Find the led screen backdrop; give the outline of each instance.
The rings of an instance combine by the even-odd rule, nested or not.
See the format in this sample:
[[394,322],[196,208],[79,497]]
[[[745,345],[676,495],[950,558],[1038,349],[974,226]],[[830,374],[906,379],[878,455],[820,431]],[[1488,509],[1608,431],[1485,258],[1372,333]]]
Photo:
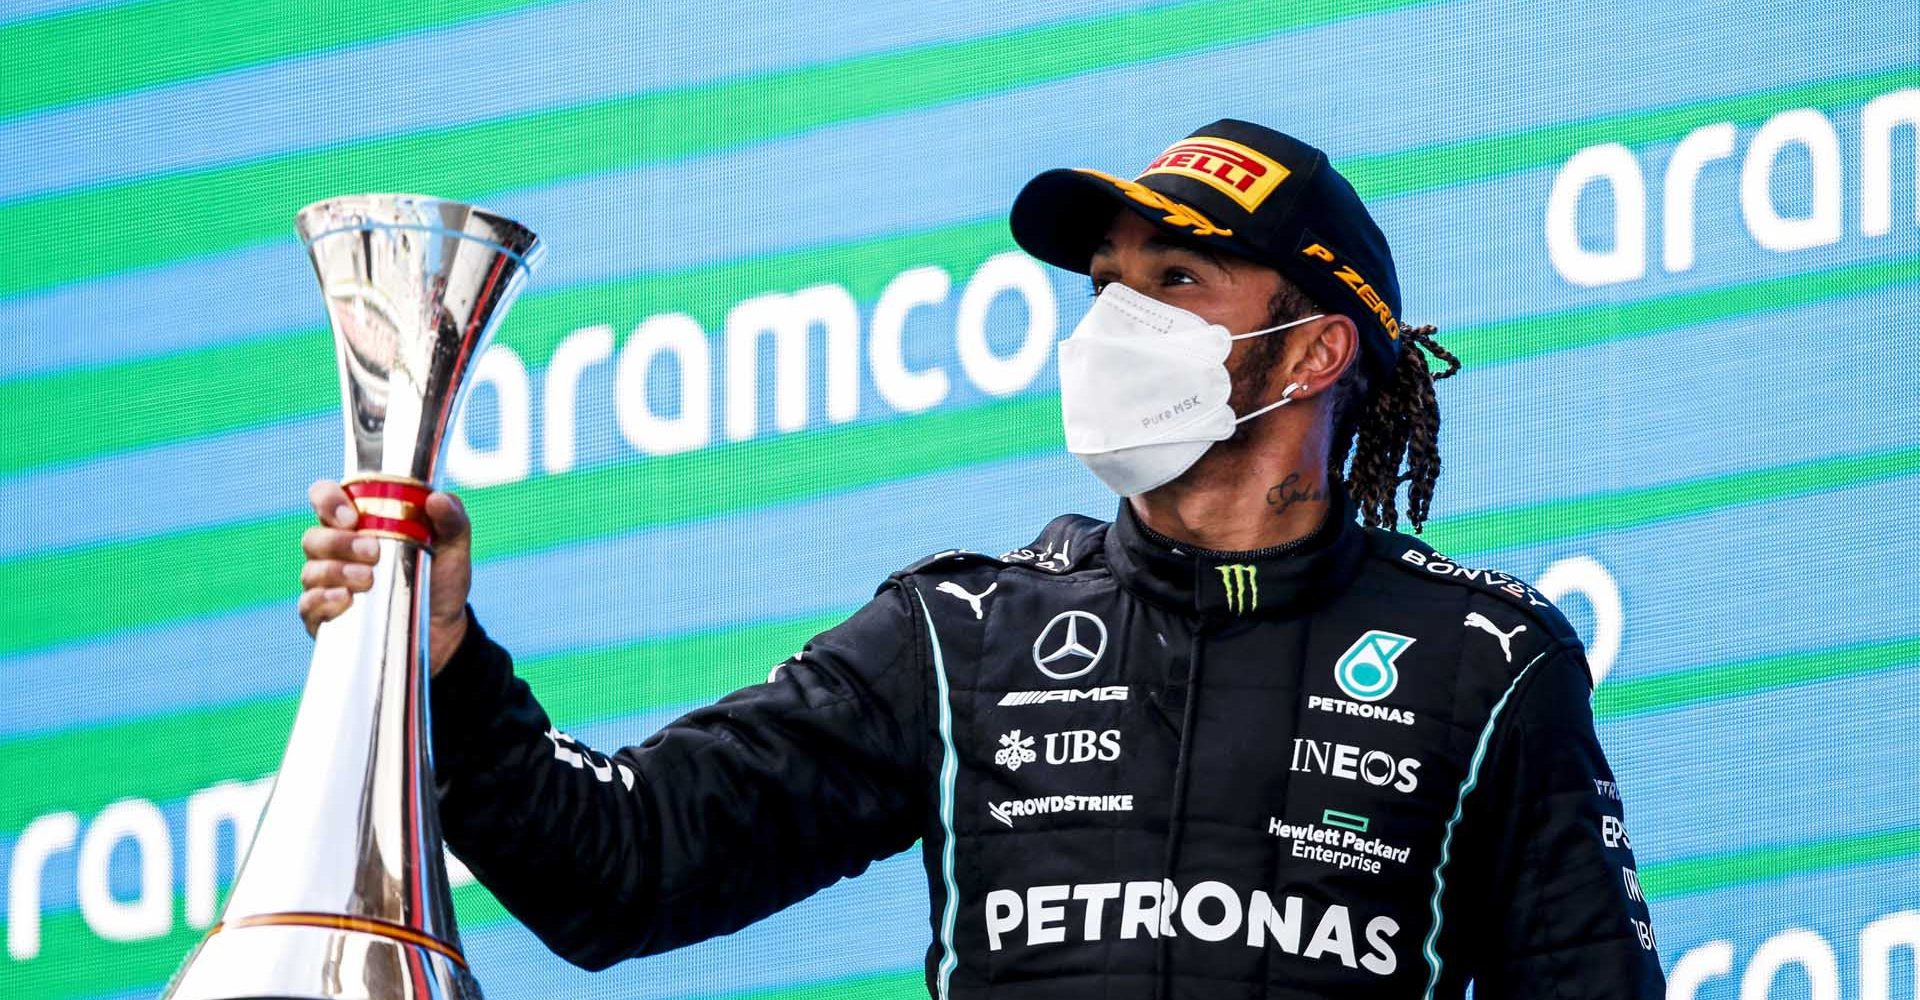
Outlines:
[[[339,472],[336,372],[314,281],[291,227],[298,206],[337,192],[405,190],[478,201],[543,233],[552,252],[485,359],[450,462],[478,523],[476,607],[563,727],[598,747],[637,742],[683,709],[751,681],[863,601],[887,572],[947,546],[1008,551],[1065,510],[1110,516],[1114,501],[1061,450],[1053,349],[1087,306],[1087,285],[1017,254],[1003,220],[1017,186],[1042,167],[1085,164],[1128,175],[1193,127],[1228,114],[1275,125],[1324,145],[1370,202],[1396,249],[1409,320],[1436,323],[1466,369],[1441,385],[1446,466],[1427,539],[1470,564],[1505,568],[1553,594],[1591,646],[1601,736],[1617,771],[1675,997],[1914,997],[1920,922],[1920,639],[1907,530],[1920,488],[1920,401],[1913,376],[1920,294],[1915,122],[1920,116],[1920,34],[1912,1],[1723,3],[1269,2],[774,5],[746,0],[271,5],[223,0],[3,0],[0,24],[0,877],[7,899],[0,995],[64,1000],[151,997],[212,919],[284,742],[311,647],[292,610],[307,483]],[[470,880],[455,890],[467,947],[490,997],[915,996],[929,930],[917,857],[909,853],[734,937],[591,976],[555,960]]]

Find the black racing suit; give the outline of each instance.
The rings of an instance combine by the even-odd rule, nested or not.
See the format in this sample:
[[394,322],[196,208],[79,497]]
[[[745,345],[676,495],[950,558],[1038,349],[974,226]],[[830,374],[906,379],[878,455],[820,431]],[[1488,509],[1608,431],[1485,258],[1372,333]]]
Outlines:
[[1115,524],[1062,516],[1029,547],[1000,557],[943,552],[889,578],[871,602],[756,684],[679,719],[641,745],[604,756],[559,733],[478,623],[432,688],[433,741],[445,835],[455,852],[512,913],[569,962],[594,969],[734,931],[921,840],[931,897],[927,985],[933,997],[1459,997],[1470,980],[1478,997],[1655,998],[1664,987],[1616,787],[1593,730],[1588,667],[1574,630],[1533,588],[1500,572],[1461,567],[1410,536],[1361,526],[1342,489],[1314,535],[1273,549],[1228,555],[1183,548],[1144,529],[1124,502]]

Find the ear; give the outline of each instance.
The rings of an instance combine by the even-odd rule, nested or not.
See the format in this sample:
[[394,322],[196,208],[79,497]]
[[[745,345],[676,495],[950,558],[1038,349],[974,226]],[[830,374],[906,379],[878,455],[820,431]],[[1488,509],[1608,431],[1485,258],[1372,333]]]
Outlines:
[[1351,319],[1342,314],[1331,313],[1296,330],[1286,377],[1288,381],[1305,385],[1296,398],[1307,398],[1329,391],[1349,366],[1357,360],[1359,340],[1357,328]]

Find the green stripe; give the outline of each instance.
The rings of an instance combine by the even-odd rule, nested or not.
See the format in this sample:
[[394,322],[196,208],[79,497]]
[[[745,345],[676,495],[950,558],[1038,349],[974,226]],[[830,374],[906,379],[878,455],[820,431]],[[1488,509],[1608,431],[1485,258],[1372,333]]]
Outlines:
[[[1334,20],[1411,6],[1424,0],[1367,0],[1330,11],[1324,3],[1274,7],[1237,0],[1206,1],[854,59],[763,76],[305,152],[27,199],[0,207],[0,226],[40,249],[0,276],[0,297],[230,249],[289,234],[292,215],[304,203],[345,190],[431,190],[444,197],[467,199],[742,146],[835,124],[969,100],[1084,73],[1200,52]],[[1920,80],[1920,70],[1906,68],[1342,161],[1341,167],[1364,196],[1376,198],[1493,177],[1552,163],[1596,141],[1650,142],[1677,138],[1699,126],[1721,121],[1751,121],[1787,107],[1847,105]],[[502,155],[504,150],[539,150],[539,156]],[[201,211],[205,203],[226,206],[219,214]]]
[[[296,695],[184,710],[177,713],[13,738],[0,743],[0,786],[10,790],[0,802],[0,833],[15,834],[38,815],[67,809],[88,815],[128,795],[166,804],[226,778],[251,780],[276,770],[298,704]],[[550,715],[572,727],[674,706],[708,702],[725,693],[764,679],[771,667],[846,616],[835,614],[753,624],[748,626],[529,659],[516,664],[516,674],[527,680]],[[124,759],[128,747],[141,747],[140,768],[70,767],[70,761]],[[633,743],[648,734],[633,733]]]
[[330,5],[323,16],[304,4],[259,3],[254,0],[152,0],[36,18],[0,27],[0,66],[7,67],[0,90],[0,121],[39,110],[91,100],[443,26],[532,5],[542,0],[418,0],[408,3],[365,2]]
[[100,367],[68,370],[47,376],[0,382],[0,406],[17,417],[18,431],[0,437],[0,476],[158,444],[324,414],[341,403],[331,335],[323,329]]
[[[1105,69],[1195,53],[1340,19],[1406,7],[1429,0],[1366,0],[1275,5],[1249,0],[1199,1],[840,60],[830,63],[454,127],[425,131],[27,199],[0,207],[0,227],[16,245],[36,247],[0,272],[0,297],[288,236],[294,212],[308,202],[344,191],[411,190],[462,200],[724,150],[841,123],[949,104]],[[749,187],[773,180],[756,176],[742,182]]]
[[1545,502],[1531,506],[1450,517],[1430,523],[1422,537],[1444,553],[1486,552],[1530,546],[1574,536],[1619,531],[1736,506],[1785,499],[1908,476],[1920,471],[1920,447],[1824,458],[1661,485]]
[[[178,354],[0,382],[0,412],[26,414],[26,432],[0,437],[0,474],[324,413],[338,402],[327,333],[317,329]],[[909,234],[590,285],[529,296],[504,323],[499,339],[536,363],[544,360],[562,337],[581,327],[611,321],[620,330],[656,311],[686,310],[710,329],[717,328],[730,304],[753,295],[837,279],[862,300],[869,300],[901,270],[921,263],[967,272],[991,254],[1013,248],[1002,220],[994,219]],[[1608,304],[1528,317],[1443,333],[1440,338],[1468,365],[1479,366],[1903,285],[1920,280],[1915,258],[1907,257],[1622,304]],[[1466,166],[1485,172],[1489,163],[1475,160]],[[1448,184],[1468,175],[1448,174]]]
[[[336,390],[331,366],[313,362],[329,353],[324,332],[310,331],[188,353],[0,383],[0,410],[31,415],[27,432],[0,437],[0,474],[164,442],[325,413]],[[911,247],[932,263],[942,256],[977,261],[985,248],[1010,248],[997,220],[900,237],[635,279],[530,297],[507,323],[500,339],[531,357],[542,359],[560,337],[582,325],[643,316],[649,306],[689,309],[711,327],[737,290],[740,297],[849,273],[849,284],[877,289],[912,257],[902,251]],[[1870,291],[1914,281],[1914,260],[1906,258],[1622,305],[1611,305],[1495,323],[1442,336],[1469,363],[1485,364],[1788,305]],[[1895,82],[1885,75],[1821,85],[1802,97],[1849,97]],[[1413,172],[1422,178],[1450,183],[1488,173],[1493,162],[1469,157],[1456,173]],[[238,386],[229,378],[214,382],[209,373],[252,373]],[[752,281],[756,266],[768,267],[770,280]],[[1774,97],[1741,99],[1762,104]]]
[[865,975],[752,992],[714,995],[711,1000],[832,1000],[925,1000],[927,993],[924,972],[917,968],[899,971]]
[[1820,303],[1920,283],[1920,257],[1903,257],[1631,302],[1605,304],[1543,315],[1527,316],[1435,335],[1437,340],[1454,352],[1466,368],[1475,369],[1561,351],[1613,342],[1696,325]]
[[[15,832],[34,816],[63,808],[90,814],[114,799],[130,795],[164,803],[226,778],[253,778],[275,767],[296,704],[290,696],[25,736],[0,743],[0,786],[14,790],[0,804],[0,834]],[[839,613],[793,621],[762,623],[721,632],[557,655],[520,665],[553,716],[577,724],[631,715],[668,706],[700,702],[763,676],[766,667],[845,615]],[[1596,696],[1596,716],[1606,721],[1758,692],[1898,668],[1920,660],[1920,636],[1887,642],[1778,655],[1700,667],[1643,679],[1608,681]],[[109,760],[128,745],[155,748],[149,764],[136,772],[64,767],[65,760]],[[223,733],[219,755],[203,753],[206,733]],[[1569,519],[1558,524],[1569,535],[1584,533],[1584,526]],[[1747,502],[1746,495],[1703,496],[1728,504]],[[62,783],[45,783],[40,775],[65,773]],[[1435,521],[1432,533],[1440,535],[1451,521]],[[1441,546],[1464,559],[1471,551]]]
[[[476,525],[475,558],[484,560],[531,552],[557,544],[769,506],[936,471],[1054,451],[1062,445],[1057,398],[1041,396],[805,434],[796,434],[472,491],[465,497]],[[298,593],[299,536],[313,517],[302,513],[32,556],[0,563],[0,592],[12,596],[0,604],[0,655],[150,625],[292,598]]]
[[1479,773],[1496,726],[1507,702],[1536,663],[1548,654],[1543,651],[1523,667],[1493,706],[1480,734],[1465,777],[1459,786],[1455,809],[1448,820],[1440,847],[1440,857],[1432,873],[1434,884],[1430,905],[1433,923],[1423,945],[1423,954],[1429,966],[1430,974],[1424,997],[1431,1000],[1442,972],[1442,961],[1437,951],[1437,942],[1441,936],[1444,916],[1440,905],[1445,888],[1445,871],[1450,861],[1451,839],[1462,817],[1466,798],[1477,786]]
[[[321,329],[286,336],[0,383],[0,412],[23,414],[24,432],[0,437],[0,475],[303,417],[320,417],[338,409],[338,391],[329,336]],[[939,265],[963,281],[988,257],[1013,248],[1002,221],[995,220],[579,287],[529,297],[511,313],[497,338],[538,367],[564,337],[587,325],[610,322],[620,331],[660,311],[686,311],[710,330],[718,330],[730,305],[756,295],[837,280],[860,301],[872,301],[896,274],[912,266]],[[1609,303],[1442,332],[1439,339],[1475,369],[1581,347],[1641,337],[1689,325],[1806,306],[1920,282],[1920,260],[1912,257],[1854,265],[1623,304]]]
[[922,611],[928,628],[939,705],[938,728],[943,750],[938,789],[938,809],[941,827],[941,868],[944,898],[939,926],[941,957],[937,970],[936,1000],[948,1000],[951,977],[959,962],[954,937],[959,899],[955,870],[957,840],[954,828],[955,791],[957,778],[958,756],[953,737],[953,721],[950,686],[944,664],[943,649],[923,595],[915,587],[914,596]]
[[1828,109],[1862,102],[1888,92],[1920,83],[1920,67],[1908,67],[1816,82],[1548,126],[1537,129],[1430,146],[1340,163],[1341,172],[1367,197],[1391,196],[1458,182],[1465,177],[1488,178],[1561,162],[1582,148],[1605,143],[1639,145],[1677,139],[1702,126],[1722,122],[1753,124],[1784,110],[1807,107]]
[[1913,861],[1920,852],[1920,827],[1835,837],[1818,841],[1769,846],[1641,866],[1638,874],[1647,899],[1661,900],[1853,866],[1893,861]]
[[1626,680],[1608,680],[1596,689],[1594,703],[1596,721],[1609,721],[1682,708],[1783,688],[1842,679],[1920,665],[1920,636],[1837,648],[1786,653]]
[[[1061,447],[1056,398],[1040,397],[741,444],[471,492],[470,510],[484,530],[475,541],[477,558],[495,558],[634,529],[740,511],[945,469],[1048,452]],[[293,515],[0,561],[0,592],[19,596],[0,605],[0,656],[127,629],[291,598],[297,591],[298,537],[310,515]],[[1844,456],[1436,520],[1424,535],[1444,552],[1488,551],[1640,526],[1707,511],[1906,476],[1920,470],[1920,448]],[[726,482],[726,491],[695,485]]]
[[[324,327],[189,352],[0,383],[0,412],[20,414],[25,432],[0,436],[0,474],[179,440],[339,412],[339,390],[331,336]],[[962,282],[988,257],[1013,248],[1004,220],[994,220],[623,279],[528,295],[509,314],[495,338],[531,362],[543,364],[563,338],[586,326],[611,323],[622,337],[648,315],[683,311],[717,334],[731,305],[758,295],[835,280],[861,301],[873,301],[897,274],[913,266],[940,265]]]

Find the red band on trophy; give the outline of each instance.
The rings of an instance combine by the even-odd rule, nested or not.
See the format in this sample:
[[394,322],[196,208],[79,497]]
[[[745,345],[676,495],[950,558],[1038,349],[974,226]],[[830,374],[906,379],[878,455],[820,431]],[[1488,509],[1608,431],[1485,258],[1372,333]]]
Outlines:
[[364,533],[406,541],[429,547],[434,543],[432,525],[424,509],[430,487],[415,480],[383,477],[349,479],[341,485],[352,500],[359,515],[357,529]]

